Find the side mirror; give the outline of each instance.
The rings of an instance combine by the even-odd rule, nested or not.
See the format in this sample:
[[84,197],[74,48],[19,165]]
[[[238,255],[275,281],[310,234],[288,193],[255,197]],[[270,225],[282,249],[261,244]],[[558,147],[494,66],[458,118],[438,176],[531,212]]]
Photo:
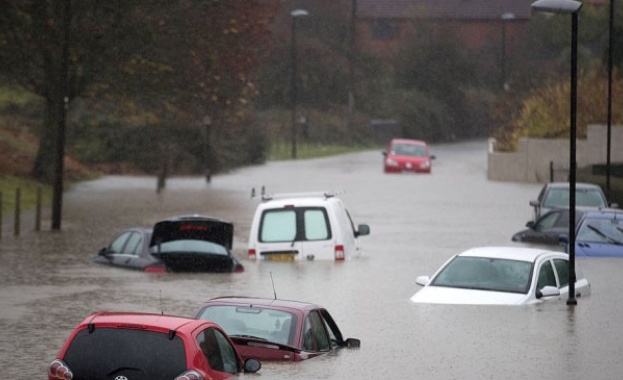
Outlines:
[[382,153],[382,155],[386,157],[387,156],[387,152],[385,151],[380,152]]
[[539,205],[538,201],[536,200],[532,200],[529,202],[530,206],[534,207],[538,207]]
[[437,158],[436,157],[435,155],[431,155],[430,154],[429,159],[433,160]]
[[430,279],[429,276],[420,276],[418,277],[417,277],[415,282],[419,285],[424,286],[428,285],[430,283]]
[[344,342],[344,346],[350,348],[360,348],[361,341],[359,339],[353,338],[347,338]]
[[541,289],[537,289],[535,295],[537,299],[540,299],[544,297],[549,297],[560,296],[560,292],[559,289],[553,286],[546,286]]
[[104,247],[100,249],[98,253],[99,256],[107,256],[108,252],[108,247]]
[[255,373],[259,371],[261,367],[261,362],[257,359],[251,358],[244,361],[244,372],[247,373]]
[[530,229],[534,229],[535,225],[535,222],[533,221],[529,221],[526,223],[526,227],[528,227]]
[[369,225],[365,224],[359,224],[355,235],[358,236],[362,236],[369,235],[370,233],[370,229]]

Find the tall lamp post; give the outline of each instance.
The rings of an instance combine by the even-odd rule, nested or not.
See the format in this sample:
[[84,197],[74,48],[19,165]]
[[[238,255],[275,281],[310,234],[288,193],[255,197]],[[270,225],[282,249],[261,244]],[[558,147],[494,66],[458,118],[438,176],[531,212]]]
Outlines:
[[614,27],[614,6],[615,0],[610,0],[609,9],[609,24],[608,33],[609,37],[608,50],[608,86],[607,95],[608,99],[607,112],[607,149],[606,172],[606,194],[609,203],[611,200],[610,170],[611,168],[611,136],[612,114],[612,83],[613,61],[613,50],[614,40],[613,42],[614,35],[613,31]]
[[298,98],[297,79],[298,74],[297,71],[297,55],[296,32],[296,22],[297,18],[306,16],[310,13],[303,9],[296,9],[291,12],[292,21],[291,28],[291,63],[292,67],[291,80],[291,106],[292,110],[291,121],[291,156],[294,160],[297,156],[297,134],[296,111]]
[[576,305],[577,303],[575,292],[576,274],[575,265],[575,243],[576,239],[575,234],[576,210],[575,206],[576,190],[576,163],[577,95],[577,51],[578,29],[578,14],[583,4],[581,2],[573,0],[539,0],[532,3],[531,8],[535,11],[562,14],[571,14],[572,18],[571,43],[571,62],[570,85],[570,166],[569,182],[570,184],[569,209],[569,240],[568,244],[569,264],[569,292],[567,305]]
[[211,182],[211,161],[212,157],[211,150],[211,131],[212,121],[211,116],[207,115],[202,119],[202,124],[204,128],[203,134],[204,142],[204,158],[205,170],[206,182],[209,183]]
[[508,86],[506,82],[506,65],[507,67],[506,60],[506,25],[507,21],[515,19],[515,13],[506,12],[500,16],[501,21],[502,25],[502,32],[501,55],[501,84],[503,90],[507,90]]

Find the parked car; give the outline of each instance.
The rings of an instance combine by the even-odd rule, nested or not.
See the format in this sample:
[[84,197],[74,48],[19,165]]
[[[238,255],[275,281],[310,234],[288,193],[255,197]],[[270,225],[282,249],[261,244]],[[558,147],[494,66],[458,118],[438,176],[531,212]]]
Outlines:
[[316,260],[330,260],[341,261],[349,259],[362,253],[358,237],[370,234],[370,227],[366,224],[361,224],[355,229],[352,220],[344,202],[333,192],[314,192],[312,193],[298,193],[267,195],[263,193],[252,220],[248,245],[248,258],[273,261]]
[[111,244],[101,249],[99,253],[92,261],[98,263],[143,270],[149,272],[195,272],[199,271],[212,272],[243,272],[244,268],[231,252],[233,237],[233,224],[207,216],[193,215],[175,217],[156,223],[152,229],[135,227],[124,230],[114,238]]
[[[623,210],[608,209],[610,210],[589,211],[583,214],[578,223],[576,231],[575,248],[575,256],[582,256],[619,257],[623,257]],[[569,252],[567,236],[567,251]]]
[[343,347],[360,347],[360,340],[352,338],[344,339],[342,334],[335,321],[325,308],[311,303],[273,299],[245,297],[219,297],[207,301],[196,314],[196,318],[212,320],[221,325],[236,346],[237,350],[243,358],[257,358],[264,361],[300,361],[322,355]]
[[414,172],[421,173],[431,173],[432,169],[432,161],[436,157],[430,154],[428,146],[425,141],[409,139],[392,139],[389,143],[385,151],[382,152],[384,157],[383,162],[384,173]]
[[88,316],[74,329],[54,360],[50,364],[48,371],[48,380],[90,379],[159,380],[193,380],[226,379],[242,372],[257,372],[261,366],[260,362],[256,359],[243,360],[236,351],[235,346],[222,329],[215,322],[168,315],[139,313],[106,313],[98,312]]
[[[480,247],[471,249],[453,256],[431,277],[421,276],[416,279],[416,284],[424,286],[411,297],[411,301],[417,303],[460,304],[488,304],[511,305],[531,304],[560,299],[568,296],[569,266],[568,255],[564,253],[532,248],[516,247]],[[576,297],[586,296],[590,295],[591,289],[588,281],[576,265]]]
[[[565,209],[554,209],[549,211],[540,217],[535,221],[529,221],[525,224],[527,228],[516,233],[512,237],[512,241],[517,242],[550,245],[565,245],[561,240],[561,235],[569,234],[569,208]],[[584,211],[590,209],[584,208],[576,208],[576,225]]]
[[[570,184],[567,182],[552,182],[544,185],[541,190],[536,200],[531,200],[529,204],[533,207],[534,211],[533,221],[535,221],[552,209],[569,208],[569,190]],[[600,186],[594,184],[582,183],[576,183],[576,196],[575,201],[576,207],[581,207],[604,208],[610,207],[617,208],[616,204],[609,205],[607,200]]]

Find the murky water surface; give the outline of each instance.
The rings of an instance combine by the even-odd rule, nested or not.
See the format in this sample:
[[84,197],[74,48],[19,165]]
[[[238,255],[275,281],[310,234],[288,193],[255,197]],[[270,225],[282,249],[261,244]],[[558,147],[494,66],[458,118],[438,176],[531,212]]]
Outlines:
[[[244,376],[274,379],[423,379],[619,379],[623,370],[623,329],[619,326],[623,309],[623,259],[578,259],[578,265],[592,282],[594,293],[571,308],[565,302],[525,307],[414,305],[407,300],[418,289],[414,282],[416,275],[430,274],[454,252],[481,245],[511,245],[510,236],[522,228],[532,214],[527,202],[535,197],[541,185],[491,182],[486,179],[486,143],[481,141],[432,147],[436,158],[432,175],[383,175],[379,150],[320,159],[270,163],[214,177],[209,186],[203,178],[168,179],[166,191],[156,195],[154,178],[108,177],[74,186],[64,197],[63,233],[51,233],[44,220],[44,232],[33,233],[28,216],[23,220],[21,237],[13,238],[6,221],[0,245],[0,366],[4,379],[44,379],[47,367],[75,325],[94,310],[161,312],[192,316],[203,299],[224,295],[273,296],[271,272],[278,297],[320,303],[328,308],[346,336],[362,339],[362,347],[300,363],[280,364],[265,363],[259,374]],[[341,190],[355,223],[369,223],[372,235],[362,238],[365,256],[346,262],[254,263],[244,259],[245,245],[255,201],[250,199],[251,188],[265,186],[269,192]],[[194,213],[211,215],[234,222],[236,233],[235,250],[247,267],[244,274],[150,274],[89,264],[89,259],[125,226],[150,225],[169,216]]]

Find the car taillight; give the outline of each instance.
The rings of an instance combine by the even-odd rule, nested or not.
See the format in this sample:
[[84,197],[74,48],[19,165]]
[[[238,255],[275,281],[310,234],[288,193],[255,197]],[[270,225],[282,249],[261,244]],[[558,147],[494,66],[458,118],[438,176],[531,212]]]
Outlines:
[[342,245],[336,245],[335,248],[335,260],[337,261],[341,261],[345,259],[344,246]]
[[255,249],[249,249],[248,252],[248,259],[252,259],[253,260],[257,258],[256,251]]
[[69,380],[73,379],[73,374],[67,365],[60,359],[56,359],[50,364],[48,373],[49,375],[49,380]]
[[204,380],[203,376],[196,371],[192,370],[190,371],[185,372],[177,377],[173,380]]

